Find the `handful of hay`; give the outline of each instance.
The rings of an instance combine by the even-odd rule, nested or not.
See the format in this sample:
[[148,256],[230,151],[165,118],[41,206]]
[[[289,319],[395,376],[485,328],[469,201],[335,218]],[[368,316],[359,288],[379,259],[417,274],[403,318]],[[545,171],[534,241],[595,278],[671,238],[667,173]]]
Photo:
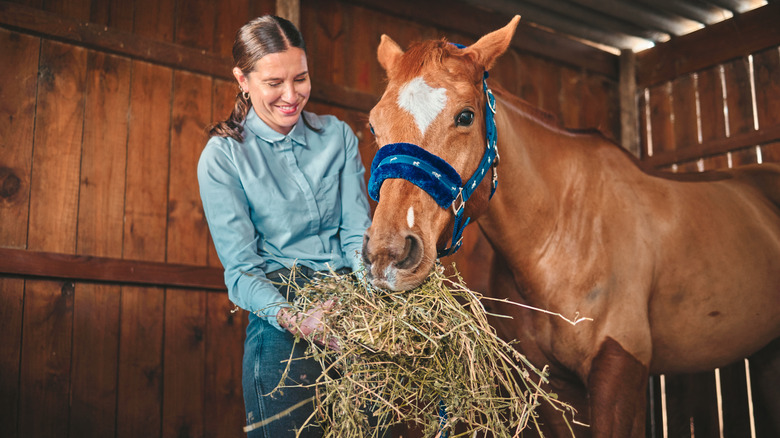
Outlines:
[[326,335],[336,339],[342,348],[337,351],[310,343],[308,353],[322,364],[323,372],[316,383],[318,396],[315,415],[308,422],[319,421],[325,429],[325,437],[378,437],[380,433],[377,423],[387,426],[399,423],[411,424],[422,430],[424,436],[473,436],[477,433],[503,437],[517,436],[530,423],[538,429],[535,407],[546,401],[563,413],[570,408],[539,387],[546,379],[546,370],[539,370],[509,344],[499,338],[489,323],[480,295],[466,288],[458,274],[448,278],[439,265],[423,285],[410,291],[396,292],[377,289],[353,276],[332,274],[321,277],[297,290],[293,309],[306,314],[317,304],[334,298],[337,303],[324,319],[329,331]]

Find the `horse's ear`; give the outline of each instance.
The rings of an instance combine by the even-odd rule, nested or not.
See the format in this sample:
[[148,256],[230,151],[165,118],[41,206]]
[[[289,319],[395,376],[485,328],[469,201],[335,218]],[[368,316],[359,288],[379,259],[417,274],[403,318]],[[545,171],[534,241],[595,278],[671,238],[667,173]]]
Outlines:
[[382,34],[380,43],[377,50],[377,56],[379,62],[386,72],[389,72],[392,67],[398,59],[403,53],[403,51],[399,45],[386,34]]
[[492,66],[496,59],[506,51],[513,37],[520,19],[520,15],[515,15],[507,25],[502,28],[485,35],[473,44],[464,49],[466,53],[473,57],[474,61],[482,66],[485,70],[489,70]]

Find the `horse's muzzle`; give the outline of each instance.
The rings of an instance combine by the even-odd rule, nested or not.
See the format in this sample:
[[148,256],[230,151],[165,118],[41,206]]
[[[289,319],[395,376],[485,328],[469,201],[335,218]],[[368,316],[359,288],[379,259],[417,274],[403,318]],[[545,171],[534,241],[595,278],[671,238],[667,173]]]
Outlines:
[[410,232],[397,234],[378,236],[371,236],[370,230],[365,233],[362,252],[367,278],[375,286],[393,290],[404,290],[414,286],[413,281],[406,280],[417,273],[422,262],[424,253],[422,239],[414,233]]

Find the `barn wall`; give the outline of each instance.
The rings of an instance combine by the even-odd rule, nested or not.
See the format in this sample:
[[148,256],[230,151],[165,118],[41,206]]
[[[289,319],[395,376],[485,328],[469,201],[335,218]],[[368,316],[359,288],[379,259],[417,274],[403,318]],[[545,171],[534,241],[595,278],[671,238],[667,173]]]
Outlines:
[[[99,1],[95,0],[48,1],[0,2],[0,192],[0,437],[99,436],[137,437],[170,436],[242,436],[243,410],[239,376],[246,312],[233,313],[221,283],[219,262],[211,244],[198,197],[195,165],[205,141],[204,126],[227,115],[237,90],[230,76],[230,48],[235,30],[249,18],[274,11],[274,1],[229,0],[186,2],[174,0]],[[467,45],[485,30],[484,23],[504,25],[504,18],[480,19],[475,27],[455,32],[447,22],[460,23],[470,14],[460,10],[449,18],[433,10],[421,11],[416,2],[399,1],[396,8],[414,13],[388,11],[382,2],[321,0],[301,3],[301,28],[309,44],[310,66],[316,86],[309,110],[339,115],[357,131],[365,164],[370,164],[375,146],[366,126],[367,111],[383,92],[383,74],[374,56],[380,33],[388,33],[404,47],[416,39],[444,36]],[[539,49],[550,42],[531,29],[528,37],[502,58],[490,76],[508,89],[555,115],[569,128],[599,127],[611,138],[619,138],[617,83],[610,61],[593,66],[603,56],[588,48],[563,44],[560,50]],[[468,282],[477,290],[486,287],[485,266],[492,252],[474,227],[467,232],[464,245],[456,259]]]
[[[674,172],[696,172],[728,168],[760,162],[780,162],[780,33],[772,26],[780,16],[780,4],[772,4],[743,16],[738,20],[709,28],[677,40],[672,47],[660,46],[637,55],[638,61],[640,132],[643,165],[649,169],[661,169]],[[777,416],[764,397],[768,385],[756,379],[756,368],[762,364],[760,358],[752,358],[717,370],[693,375],[655,377],[650,380],[655,415],[651,417],[653,437],[773,437],[780,431],[773,430],[771,418]]]

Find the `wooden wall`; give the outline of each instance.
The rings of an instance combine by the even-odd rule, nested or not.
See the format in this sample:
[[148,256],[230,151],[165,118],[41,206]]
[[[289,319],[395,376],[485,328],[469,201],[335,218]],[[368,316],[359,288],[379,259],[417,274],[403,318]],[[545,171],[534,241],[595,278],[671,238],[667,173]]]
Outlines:
[[[637,72],[641,152],[644,167],[677,172],[698,172],[760,162],[780,162],[780,33],[775,24],[780,17],[780,4],[774,3],[733,20],[684,37],[667,46],[661,46],[637,54]],[[767,382],[757,381],[757,367],[766,365],[761,359],[752,358],[712,372],[680,376],[651,377],[651,397],[653,404],[649,437],[775,437],[780,431],[773,429],[772,418],[778,416],[762,396],[767,392]]]
[[[243,414],[240,374],[246,312],[233,313],[222,283],[220,266],[209,239],[198,195],[195,169],[207,123],[227,116],[237,89],[230,75],[230,49],[235,31],[251,17],[274,11],[274,1],[223,0],[186,2],[177,0],[89,1],[32,0],[15,2],[0,1],[0,213],[0,437],[165,437],[242,436]],[[368,111],[383,90],[384,75],[374,56],[380,33],[387,33],[405,46],[415,39],[446,36],[465,45],[509,20],[480,11],[451,8],[445,15],[439,12],[447,2],[430,2],[428,9],[408,0],[397,1],[391,9],[380,1],[309,1],[301,3],[301,27],[309,46],[309,61],[315,87],[309,110],[339,115],[359,134],[364,162],[369,165],[375,147],[365,125]],[[616,57],[526,27],[522,27],[512,49],[498,64],[491,78],[556,115],[569,127],[600,127],[613,138],[619,138]],[[473,227],[458,258],[461,270],[476,290],[487,284],[479,261],[491,252]]]

